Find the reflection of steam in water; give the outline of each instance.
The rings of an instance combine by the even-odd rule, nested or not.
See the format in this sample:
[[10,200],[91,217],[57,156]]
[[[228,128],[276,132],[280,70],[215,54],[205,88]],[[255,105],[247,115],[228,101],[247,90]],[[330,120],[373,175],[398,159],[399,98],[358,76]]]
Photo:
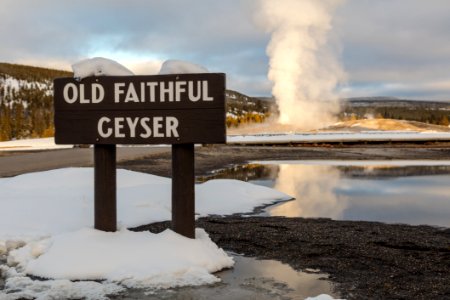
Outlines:
[[279,173],[274,188],[290,195],[296,198],[296,200],[281,204],[269,209],[268,213],[273,216],[302,217],[327,217],[335,219],[341,219],[348,203],[347,198],[341,195],[337,195],[334,190],[340,185],[340,172],[334,166],[304,165],[281,164],[279,169]]

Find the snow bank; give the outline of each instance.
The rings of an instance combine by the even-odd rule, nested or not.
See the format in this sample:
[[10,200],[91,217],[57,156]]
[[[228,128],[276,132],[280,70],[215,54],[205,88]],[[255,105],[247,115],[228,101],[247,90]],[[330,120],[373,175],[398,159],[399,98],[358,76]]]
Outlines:
[[[21,274],[15,274],[7,280],[4,291],[0,291],[0,299],[4,300],[27,299],[47,300],[48,299],[78,299],[101,300],[105,300],[107,295],[117,294],[123,291],[125,287],[112,283],[103,283],[91,281],[80,281],[74,282],[67,280],[45,280],[47,281],[34,280]],[[11,273],[11,269],[6,272]]]
[[180,74],[193,73],[210,73],[207,69],[202,66],[188,62],[177,60],[166,60],[162,65],[160,70],[159,73],[160,75],[171,74],[177,74],[182,73]]
[[248,212],[252,212],[254,208],[260,206],[280,201],[284,201],[292,199],[292,197],[273,189],[247,183],[242,181],[227,179],[211,180],[197,186],[196,191],[197,198],[195,203],[198,207],[197,212],[202,216],[215,214],[228,215],[238,212],[244,213]]
[[165,288],[178,286],[207,284],[219,281],[212,273],[234,265],[233,259],[212,242],[204,230],[196,229],[196,239],[190,239],[177,234],[170,230],[157,234],[146,232],[132,232],[125,229],[114,233],[104,232],[88,228],[84,228],[74,232],[66,233],[26,245],[25,247],[12,251],[10,255],[10,263],[16,264],[28,274],[46,278],[76,280],[105,280],[134,288]]
[[[0,261],[7,261],[6,265],[0,263],[0,275],[6,278],[4,291],[0,291],[0,298],[15,299],[29,298],[46,299],[70,299],[74,298],[105,299],[107,295],[120,293],[126,287],[168,288],[177,286],[213,283],[220,280],[210,273],[233,266],[233,260],[214,244],[203,230],[196,229],[196,239],[188,239],[169,230],[159,234],[129,231],[125,228],[171,219],[171,180],[167,178],[119,169],[118,174],[118,219],[120,231],[112,233],[93,230],[93,168],[68,168],[43,172],[31,173],[9,178],[0,178],[0,207]],[[268,188],[234,180],[212,180],[196,186],[196,210],[198,215],[225,214],[252,211],[254,207],[292,198],[287,195]],[[31,279],[27,274],[52,279],[45,281]],[[79,282],[70,280],[88,280]],[[105,280],[100,282],[91,280]]]
[[[31,173],[9,178],[0,178],[0,189],[2,193],[0,199],[0,241],[23,239],[27,241],[39,237],[77,230],[86,227],[93,227],[93,180],[94,176],[92,168],[66,168],[43,172]],[[117,173],[117,194],[118,222],[121,227],[132,227],[159,221],[171,220],[171,179],[142,173],[119,169]],[[287,195],[269,188],[235,180],[212,180],[205,183],[196,185],[196,212],[200,215],[216,214],[223,215],[243,212],[251,212],[255,206],[260,206],[283,200],[292,199]]]
[[76,78],[82,79],[86,77],[93,76],[124,76],[135,75],[130,70],[115,61],[108,59],[100,57],[94,57],[96,58],[86,59],[78,62],[72,65],[75,79]]

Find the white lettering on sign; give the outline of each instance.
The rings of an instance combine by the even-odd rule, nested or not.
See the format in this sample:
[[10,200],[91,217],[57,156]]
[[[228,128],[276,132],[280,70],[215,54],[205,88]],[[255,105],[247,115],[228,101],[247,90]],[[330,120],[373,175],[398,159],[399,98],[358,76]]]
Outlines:
[[118,117],[120,118],[114,118],[114,129],[115,127],[114,133],[114,137],[119,138],[124,138],[125,136],[125,134],[121,132],[124,126],[123,124],[124,118],[122,117]]
[[188,87],[189,87],[189,91],[188,96],[190,101],[195,102],[199,100],[200,100],[202,94],[201,93],[201,82],[197,82],[197,87],[196,89],[197,93],[198,94],[194,95],[194,86],[193,82],[189,82]]
[[119,103],[120,95],[123,94],[124,94],[124,92],[123,88],[125,87],[125,83],[115,83],[114,86],[114,92],[115,98],[114,96],[115,101],[113,102],[118,103]]
[[[165,102],[166,98],[166,94],[169,102],[173,102],[173,82],[165,82],[160,82],[160,102]],[[166,88],[166,83],[167,83],[168,86]]]
[[97,83],[93,83],[92,86],[92,103],[100,103],[104,99],[105,93],[103,86]]
[[179,123],[178,118],[171,116],[164,117],[160,116],[157,116],[152,118],[148,117],[116,117],[112,120],[107,117],[101,117],[97,124],[97,130],[100,137],[105,138],[113,137],[115,138],[136,137],[138,130],[142,132],[138,135],[142,138],[159,137],[159,138],[170,137],[179,137],[178,129]]
[[77,86],[73,83],[69,83],[65,85],[63,91],[63,97],[66,102],[70,104],[74,103],[77,101],[78,95],[78,91]]
[[85,84],[79,84],[79,87],[73,83],[69,83],[64,86],[63,93],[63,97],[66,103],[72,104],[78,101],[81,104],[98,103],[102,102],[105,96],[105,91],[102,85],[97,83],[93,83],[90,87],[90,91],[91,99],[87,97],[87,93],[86,89]]
[[[147,81],[146,86],[149,87],[149,94],[150,102],[155,102],[155,89],[158,83],[156,82],[148,82]],[[145,102],[145,97],[141,97],[141,102]]]
[[106,138],[110,136],[111,136],[112,132],[113,132],[111,128],[107,128],[106,132],[105,130],[104,132],[104,123],[108,123],[111,122],[111,119],[107,117],[103,117],[99,119],[98,126],[97,125],[98,132],[101,137]]
[[132,102],[136,103],[151,102],[180,102],[183,96],[192,102],[203,101],[214,101],[214,98],[209,95],[209,88],[207,79],[202,81],[178,81],[156,82],[125,83],[121,82],[114,83],[114,103],[127,103]]
[[185,93],[186,91],[185,85],[188,83],[185,81],[177,81],[175,84],[175,100],[176,102],[180,102],[181,101],[180,99],[181,93]]
[[[198,81],[171,81],[130,83],[118,82],[114,83],[114,103],[127,103],[131,102],[135,103],[152,102],[180,102],[183,96],[191,102],[204,101],[215,101],[209,94],[208,80]],[[77,103],[84,104],[96,104],[102,102],[105,98],[105,89],[101,84],[97,83],[87,84],[81,83],[77,85],[73,83],[67,83],[63,89],[63,97],[65,102],[69,104]]]

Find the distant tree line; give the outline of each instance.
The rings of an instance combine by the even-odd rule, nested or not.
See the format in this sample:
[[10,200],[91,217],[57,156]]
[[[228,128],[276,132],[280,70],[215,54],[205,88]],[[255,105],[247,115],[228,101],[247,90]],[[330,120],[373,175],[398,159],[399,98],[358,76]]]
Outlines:
[[[23,88],[16,91],[14,89],[0,99],[0,140],[7,140],[31,137],[43,137],[52,136],[54,132],[53,121],[53,97],[44,90],[29,88]],[[3,86],[0,90],[1,94],[4,88]]]
[[265,101],[258,98],[250,97],[235,91],[227,90],[226,93],[226,110],[227,114],[226,123],[227,127],[237,127],[243,124],[254,123],[261,123],[265,121],[272,113],[276,112],[276,105],[274,101]]
[[[0,141],[33,137],[44,137],[53,136],[54,132],[53,91],[53,79],[59,77],[69,77],[73,75],[71,72],[4,63],[0,63]],[[449,126],[450,105],[439,103],[429,104],[425,102],[418,104],[414,102],[399,103],[400,106],[380,104],[378,100],[376,106],[366,102],[358,105],[352,104],[345,105],[339,116],[341,120],[355,118],[359,119],[369,117],[418,121],[425,123]],[[278,113],[275,101],[271,100],[263,100],[254,97],[250,97],[235,91],[226,90],[226,110],[227,114],[226,123],[227,127],[237,127],[243,124],[264,122],[270,116]],[[9,79],[9,85],[5,84]]]
[[359,119],[370,117],[392,119],[416,121],[425,123],[445,126],[449,126],[450,110],[442,109],[432,109],[422,106],[417,106],[415,107],[378,107],[374,108],[372,107],[346,107],[344,111],[340,113],[340,119],[345,120],[353,117]]
[[12,77],[16,79],[30,82],[34,82],[47,83],[53,81],[54,78],[61,77],[69,77],[74,76],[72,72],[58,70],[45,68],[14,64],[4,63],[0,63],[0,78]]

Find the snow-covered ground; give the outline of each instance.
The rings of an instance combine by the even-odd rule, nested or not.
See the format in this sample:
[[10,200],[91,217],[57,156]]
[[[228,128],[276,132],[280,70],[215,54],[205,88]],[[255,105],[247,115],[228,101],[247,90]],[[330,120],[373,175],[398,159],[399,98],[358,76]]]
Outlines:
[[41,150],[61,149],[72,148],[74,145],[56,145],[53,136],[49,138],[23,139],[10,141],[0,142],[0,151],[20,151]]
[[388,166],[391,167],[399,166],[403,167],[408,166],[450,166],[450,160],[402,160],[396,159],[394,160],[285,160],[280,160],[272,161],[268,160],[260,161],[252,161],[249,163],[267,165],[276,164],[280,165],[283,164],[295,165],[297,164],[306,165],[334,166],[341,166],[380,167]]
[[[138,287],[163,288],[186,285],[196,285],[217,282],[217,278],[210,273],[233,266],[233,260],[213,243],[202,229],[196,229],[196,240],[188,239],[169,230],[159,234],[129,231],[125,228],[171,219],[170,201],[171,180],[167,178],[124,170],[118,170],[118,220],[120,231],[113,233],[102,232],[93,229],[93,168],[69,168],[28,174],[0,179],[0,208],[0,260],[6,260],[7,264],[0,265],[0,272],[6,277],[4,290],[0,292],[0,299],[36,298],[40,299],[73,298],[103,299],[108,294],[121,292],[125,287]],[[292,198],[272,189],[235,180],[212,180],[196,186],[196,213],[200,216],[212,214],[228,214],[252,211],[254,207]],[[32,280],[27,274],[53,279],[48,281]]]
[[269,134],[235,135],[227,135],[227,144],[257,144],[266,143],[279,144],[297,142],[301,143],[334,142],[354,142],[377,141],[382,141],[386,142],[393,141],[450,141],[450,132],[422,132],[400,131],[372,131],[350,132],[328,132],[306,133],[291,133]]
[[[290,133],[268,134],[234,135],[227,135],[227,144],[252,144],[271,143],[276,144],[293,143],[297,142],[302,143],[335,142],[354,142],[377,141],[382,141],[386,142],[393,141],[450,141],[450,132],[422,132],[400,131],[365,131],[361,132],[329,132],[307,133]],[[56,145],[53,138],[44,138],[40,139],[29,139],[0,142],[0,151],[21,151],[71,148],[73,145]]]

